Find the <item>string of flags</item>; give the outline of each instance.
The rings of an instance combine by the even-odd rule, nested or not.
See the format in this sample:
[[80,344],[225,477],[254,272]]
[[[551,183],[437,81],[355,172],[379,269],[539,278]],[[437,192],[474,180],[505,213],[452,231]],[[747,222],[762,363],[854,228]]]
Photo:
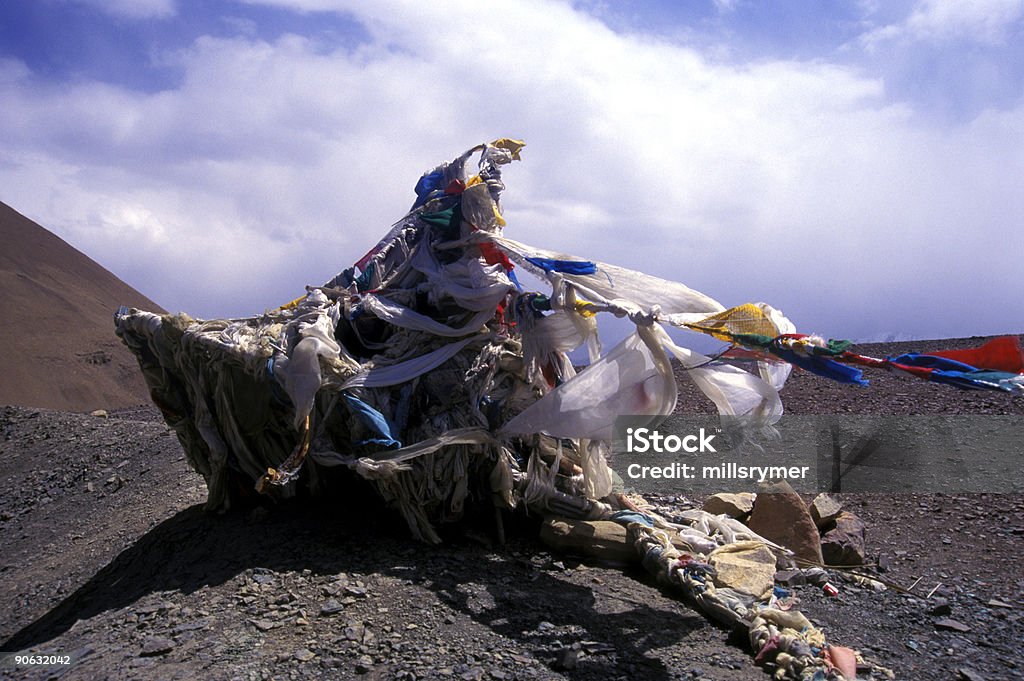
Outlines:
[[824,377],[840,382],[867,386],[869,382],[859,367],[902,373],[916,378],[968,390],[992,390],[1024,393],[1024,352],[1015,336],[997,337],[980,346],[966,349],[935,351],[928,353],[905,353],[894,357],[878,358],[851,352],[852,342],[845,340],[825,340],[816,336],[792,333],[773,336],[757,332],[765,328],[763,314],[757,307],[748,304],[729,309],[700,321],[684,324],[686,328],[713,336],[748,352],[729,350],[722,355],[725,359],[783,361]]

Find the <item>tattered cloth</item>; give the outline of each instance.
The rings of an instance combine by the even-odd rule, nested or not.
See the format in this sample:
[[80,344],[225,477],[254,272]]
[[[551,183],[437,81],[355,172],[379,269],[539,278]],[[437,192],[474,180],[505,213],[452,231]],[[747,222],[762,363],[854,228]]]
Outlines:
[[[662,326],[690,327],[721,336],[744,333],[782,340],[797,330],[781,312],[761,302],[730,309],[685,285],[590,259],[529,246],[503,236],[501,167],[519,158],[523,142],[501,139],[478,146],[424,174],[416,184],[413,208],[357,263],[289,304],[245,320],[204,320],[121,308],[116,315],[116,331],[138,359],[154,401],[179,438],[191,466],[207,480],[209,509],[225,509],[255,489],[265,494],[336,493],[362,478],[403,515],[416,539],[438,543],[437,524],[461,517],[469,503],[507,509],[522,507],[542,516],[614,520],[626,526],[645,565],[719,620],[748,626],[758,659],[775,665],[780,678],[834,678],[839,673],[828,661],[821,634],[797,616],[774,608],[770,599],[709,583],[703,567],[721,546],[754,541],[780,556],[788,553],[734,521],[697,512],[678,525],[653,515],[614,516],[635,507],[622,494],[606,461],[613,419],[621,414],[665,416],[673,412],[678,394],[670,354],[724,416],[741,416],[748,431],[769,430],[783,412],[778,394],[792,367],[774,357],[757,357],[750,371],[677,345]],[[602,312],[630,319],[636,330],[606,353],[600,345],[595,317]],[[549,286],[545,293],[523,291],[515,270],[527,271]],[[590,365],[578,373],[566,353],[583,346],[590,355]],[[668,531],[690,548],[684,552],[665,542]],[[466,164],[479,153],[475,174],[467,175]]]

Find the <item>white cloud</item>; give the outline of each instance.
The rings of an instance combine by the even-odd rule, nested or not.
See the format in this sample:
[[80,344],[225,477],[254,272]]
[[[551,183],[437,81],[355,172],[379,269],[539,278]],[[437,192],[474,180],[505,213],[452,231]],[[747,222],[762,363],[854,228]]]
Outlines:
[[924,0],[907,20],[908,30],[914,35],[927,39],[962,38],[993,44],[1004,41],[1014,25],[1018,23],[1024,11],[1024,0],[974,0],[968,3],[957,0]]
[[295,35],[275,40],[201,38],[183,52],[164,56],[185,74],[178,88],[148,95],[94,82],[58,87],[38,85],[16,63],[1,71],[0,134],[11,141],[0,164],[0,198],[63,233],[69,240],[168,307],[207,316],[246,315],[288,300],[355,261],[410,204],[417,175],[482,140],[508,135],[527,139],[524,161],[507,170],[505,208],[513,238],[678,279],[731,304],[762,299],[780,306],[808,331],[860,337],[890,331],[927,335],[1005,331],[1021,323],[989,310],[991,297],[1005,308],[1020,254],[1003,247],[1006,219],[1024,212],[1014,181],[1024,169],[1024,111],[1019,107],[953,128],[924,127],[908,107],[888,100],[883,82],[859,71],[822,62],[713,63],[695,50],[617,33],[565,4],[526,0],[500,4],[358,3],[294,0],[288,7],[351,13],[370,30],[371,41],[355,48],[326,45]]
[[174,0],[71,0],[77,3],[89,6],[117,18],[137,20],[144,19],[164,19],[175,15],[177,11]]
[[999,45],[1021,31],[1021,20],[1024,15],[1024,0],[973,0],[969,2],[961,0],[919,0],[905,21],[876,28],[862,37],[862,42],[870,48],[892,40],[938,42],[961,40],[986,45]]

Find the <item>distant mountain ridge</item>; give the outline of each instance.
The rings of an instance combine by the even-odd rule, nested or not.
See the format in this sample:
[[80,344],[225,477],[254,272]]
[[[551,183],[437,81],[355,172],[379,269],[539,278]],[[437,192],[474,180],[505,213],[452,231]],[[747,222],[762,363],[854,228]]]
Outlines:
[[113,313],[121,305],[160,312],[161,307],[52,233],[0,201],[0,345],[0,403],[72,411],[87,411],[132,406],[150,401],[136,361],[114,334]]

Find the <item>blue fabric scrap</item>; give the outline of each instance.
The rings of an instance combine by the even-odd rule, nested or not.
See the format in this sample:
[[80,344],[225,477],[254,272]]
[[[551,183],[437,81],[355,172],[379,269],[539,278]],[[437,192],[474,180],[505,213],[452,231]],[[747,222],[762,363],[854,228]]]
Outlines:
[[970,365],[947,358],[914,353],[909,353],[889,358],[892,363],[932,370],[927,379],[933,382],[949,385],[962,389],[1014,391],[1010,384],[999,384],[1003,380],[1014,378],[1019,375],[1013,373],[980,369]]
[[582,275],[588,275],[596,273],[597,267],[595,263],[588,261],[578,261],[562,260],[534,257],[526,257],[527,261],[547,272],[553,271],[567,274]]
[[950,359],[942,357],[913,353],[907,353],[894,357],[888,358],[888,361],[902,365],[946,371],[966,372],[977,371],[977,367],[966,364]]
[[438,169],[421,176],[414,189],[417,196],[417,201],[412,205],[414,209],[425,203],[433,192],[443,190],[442,182],[443,183],[445,174],[443,170]]
[[864,386],[870,385],[868,381],[862,378],[863,374],[861,369],[818,356],[807,356],[779,346],[773,342],[769,349],[771,353],[776,355],[787,362],[800,367],[817,375],[843,383],[856,384]]
[[382,413],[362,400],[348,393],[342,393],[351,414],[359,420],[373,436],[353,443],[357,446],[371,445],[389,449],[401,449],[402,443],[394,437],[391,425]]
[[627,510],[622,510],[612,514],[610,517],[611,520],[626,525],[630,523],[636,522],[652,528],[654,527],[654,521],[652,517],[646,514],[637,511]]
[[358,291],[363,292],[368,290],[371,285],[373,276],[376,269],[376,261],[371,261],[367,266],[365,271],[360,274],[355,280]]

